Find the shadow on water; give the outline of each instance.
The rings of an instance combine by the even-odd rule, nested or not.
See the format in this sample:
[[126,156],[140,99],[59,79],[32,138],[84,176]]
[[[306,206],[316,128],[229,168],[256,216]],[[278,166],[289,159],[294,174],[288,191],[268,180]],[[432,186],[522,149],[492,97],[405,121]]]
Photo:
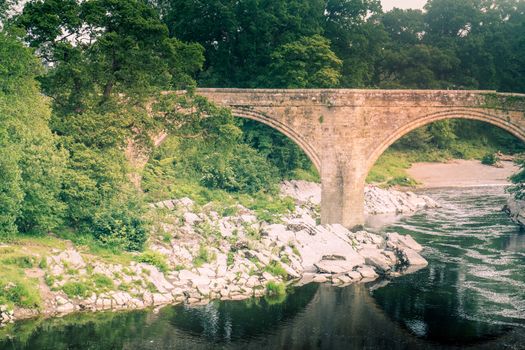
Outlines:
[[147,311],[74,315],[60,319],[21,322],[0,330],[0,349],[51,349],[55,350],[76,349],[360,349],[512,349],[525,349],[525,255],[525,235],[499,210],[506,198],[503,193],[479,189],[475,191],[439,191],[431,194],[443,204],[443,208],[402,219],[378,230],[408,233],[425,246],[424,254],[430,266],[415,273],[388,281],[339,288],[326,285],[309,285],[296,288],[284,300],[271,302],[263,298],[240,302],[227,301],[192,307],[181,305],[165,308],[157,312]]

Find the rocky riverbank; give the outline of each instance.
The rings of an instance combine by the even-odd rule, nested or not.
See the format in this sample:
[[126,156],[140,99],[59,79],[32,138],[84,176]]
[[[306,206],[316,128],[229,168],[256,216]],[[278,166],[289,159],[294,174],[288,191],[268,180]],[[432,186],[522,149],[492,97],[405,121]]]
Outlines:
[[503,209],[511,218],[511,219],[522,227],[525,227],[525,200],[518,200],[511,196],[507,201],[507,203]]
[[[371,281],[383,276],[393,277],[426,266],[427,262],[418,254],[423,248],[410,237],[392,233],[384,237],[364,231],[351,232],[340,225],[319,225],[318,198],[307,195],[308,191],[321,193],[318,185],[304,182],[286,182],[282,189],[284,195],[292,195],[296,201],[295,208],[286,214],[262,222],[256,212],[239,205],[226,208],[211,204],[200,207],[187,198],[164,201],[151,206],[151,216],[156,224],[147,251],[127,259],[113,261],[79,251],[70,244],[66,249],[54,249],[47,255],[35,253],[27,258],[32,261],[40,261],[39,265],[25,270],[26,275],[39,281],[39,292],[43,302],[33,309],[0,306],[0,322],[7,322],[39,315],[54,316],[80,311],[139,309],[177,303],[204,304],[214,299],[229,300],[240,300],[256,296],[279,297],[288,285],[299,283],[327,282],[342,286]],[[365,204],[369,213],[390,212],[405,213],[419,209],[438,206],[431,198],[368,187]],[[0,248],[10,252],[8,244]],[[3,288],[18,288],[15,284]]]
[[[371,215],[382,214],[409,214],[419,210],[439,207],[439,204],[429,197],[422,195],[417,195],[411,191],[403,192],[391,189],[386,190],[372,185],[365,186],[365,214]],[[294,198],[299,204],[310,203],[319,205],[321,201],[321,185],[316,183],[295,180],[293,181],[286,181],[281,184],[281,194]]]

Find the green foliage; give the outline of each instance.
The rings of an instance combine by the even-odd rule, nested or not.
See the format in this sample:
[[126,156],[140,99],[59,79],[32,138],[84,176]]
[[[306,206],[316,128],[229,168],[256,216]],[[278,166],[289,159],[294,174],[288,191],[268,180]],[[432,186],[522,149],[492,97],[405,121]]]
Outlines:
[[281,264],[277,261],[272,260],[266,267],[265,265],[264,271],[265,271],[275,276],[280,277],[284,279],[288,279],[288,274]]
[[231,192],[250,193],[254,193],[268,188],[277,182],[276,169],[268,165],[267,160],[255,150],[245,145],[239,145],[235,152],[230,153],[228,158],[223,158],[217,153],[208,155],[202,159],[202,164],[197,171],[201,174],[201,183],[206,187],[214,189],[222,189]]
[[66,282],[62,287],[62,291],[70,298],[84,298],[88,297],[91,291],[91,288],[87,283],[83,282],[69,281],[71,282]]
[[24,308],[29,308],[31,309],[40,308],[42,302],[37,288],[33,285],[23,280],[7,281],[0,278],[0,304],[4,304],[13,305]]
[[243,142],[254,148],[261,154],[266,157],[268,161],[278,169],[280,177],[284,179],[296,179],[313,180],[318,179],[318,174],[311,162],[302,150],[296,144],[283,134],[261,123],[249,120],[243,120],[241,127],[243,134]]
[[7,258],[2,259],[0,262],[3,264],[8,264],[15,265],[21,268],[25,269],[34,267],[35,263],[34,258],[29,256],[23,255],[14,255],[16,256],[11,256]]
[[96,274],[92,276],[92,280],[95,287],[99,292],[102,291],[108,291],[113,289],[114,287],[114,283],[112,279],[105,275],[100,274]]
[[[60,198],[66,205],[65,216],[68,225],[80,230],[92,233],[106,245],[129,250],[141,250],[147,238],[147,224],[143,219],[142,200],[129,190],[128,166],[123,150],[129,139],[134,138],[136,142],[146,148],[151,144],[150,135],[166,127],[161,120],[148,116],[146,101],[164,89],[183,88],[192,89],[195,84],[190,75],[201,68],[203,61],[202,47],[197,44],[186,44],[168,35],[168,29],[161,21],[154,8],[141,1],[132,0],[90,1],[62,1],[46,0],[26,2],[23,13],[13,22],[27,31],[26,39],[44,62],[53,62],[40,79],[44,93],[53,98],[52,129],[61,136],[60,143],[69,153],[64,172],[56,167],[46,173],[47,184],[43,187],[49,190],[61,189]],[[44,165],[56,163],[49,153],[31,158],[33,166],[25,177],[39,179]],[[28,186],[35,201],[50,201],[55,212],[64,209],[64,205],[52,202],[44,190]],[[27,217],[40,220],[47,219],[46,226],[57,225],[49,211],[38,215],[37,206],[27,206]],[[38,150],[39,143],[34,143],[35,152],[29,148],[27,153],[30,157]],[[62,183],[55,181],[55,172],[62,175]],[[11,177],[24,176],[13,171]],[[23,222],[29,228],[35,224]],[[24,185],[32,185],[30,181],[25,181]],[[10,205],[16,209],[17,201]]]
[[233,252],[228,252],[227,257],[227,266],[229,267],[233,265],[235,260],[235,256]]
[[93,235],[106,245],[120,247],[126,250],[133,251],[139,251],[143,249],[148,237],[147,225],[143,213],[142,202],[138,200],[134,197],[130,198],[118,202],[107,207],[103,207],[95,212],[93,220]]
[[286,295],[286,286],[284,283],[280,282],[269,281],[266,285],[266,295],[272,298],[278,298],[282,297]]
[[213,262],[216,258],[216,257],[215,253],[210,253],[207,247],[203,245],[200,245],[198,251],[197,256],[194,257],[193,261],[193,265],[196,267],[200,267],[206,263],[208,263]]
[[136,261],[143,263],[149,264],[157,267],[160,271],[164,272],[168,272],[169,266],[166,260],[165,256],[157,252],[151,251],[146,251],[136,257]]
[[485,165],[494,165],[496,164],[498,160],[496,155],[493,153],[489,153],[482,157],[481,163]]
[[0,172],[2,176],[0,187],[0,238],[14,235],[18,232],[42,232],[55,228],[60,222],[64,205],[57,199],[61,184],[62,166],[64,159],[64,153],[59,151],[56,146],[57,141],[47,126],[50,114],[46,100],[40,95],[36,78],[42,68],[38,61],[26,47],[15,38],[0,31],[0,147],[3,152],[0,161]]
[[319,35],[315,35],[310,37],[303,37],[297,41],[285,44],[277,48],[271,55],[272,62],[270,66],[270,73],[271,81],[267,84],[272,87],[291,88],[310,88],[314,87],[323,88],[338,87],[341,77],[342,62],[330,48],[330,41]]

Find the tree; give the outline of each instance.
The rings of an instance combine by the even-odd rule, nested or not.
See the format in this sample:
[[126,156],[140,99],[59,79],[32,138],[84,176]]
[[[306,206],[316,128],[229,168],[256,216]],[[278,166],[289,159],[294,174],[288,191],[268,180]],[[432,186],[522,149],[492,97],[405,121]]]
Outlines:
[[269,76],[266,78],[268,81],[267,85],[274,87],[295,88],[332,88],[337,87],[341,78],[341,71],[342,62],[330,48],[330,41],[319,35],[301,38],[300,40],[283,45],[277,48],[271,56],[272,60]]
[[12,235],[18,232],[40,232],[55,228],[60,222],[64,206],[58,199],[61,183],[65,154],[56,148],[57,140],[52,134],[48,126],[50,112],[47,102],[41,95],[35,78],[41,71],[41,66],[29,49],[25,48],[21,42],[4,32],[0,32],[0,147],[2,154],[0,161],[0,173],[2,174],[0,184],[0,236]]
[[[139,0],[46,0],[28,2],[16,23],[27,31],[26,39],[49,68],[40,78],[43,90],[53,101],[52,129],[60,135],[61,144],[70,152],[60,198],[67,204],[66,219],[71,226],[92,232],[104,242],[128,249],[139,249],[144,242],[145,222],[142,216],[140,194],[132,188],[127,174],[130,170],[124,155],[124,149],[131,137],[145,147],[151,145],[150,137],[167,126],[150,116],[147,104],[164,89],[193,88],[195,83],[191,76],[203,66],[203,50],[199,44],[186,44],[168,35],[168,29],[154,8]],[[116,227],[115,222],[121,222],[124,227]]]
[[167,0],[158,2],[171,33],[184,41],[197,42],[205,47],[206,61],[204,71],[199,78],[201,85],[217,87],[233,86],[238,87],[256,87],[260,76],[266,73],[270,60],[270,55],[278,46],[294,41],[303,36],[309,36],[322,33],[324,1],[320,0],[242,0],[238,1],[228,0]]

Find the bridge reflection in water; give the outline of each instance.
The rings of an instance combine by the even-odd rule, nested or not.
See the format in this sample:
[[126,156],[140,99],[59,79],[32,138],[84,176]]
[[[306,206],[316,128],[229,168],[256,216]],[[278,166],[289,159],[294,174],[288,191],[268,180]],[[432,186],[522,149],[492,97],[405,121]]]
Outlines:
[[[383,305],[387,310],[386,314],[369,292],[370,285],[357,285],[341,288],[324,285],[309,285],[298,289],[281,304],[273,304],[261,299],[257,302],[223,302],[194,307],[178,306],[165,308],[158,313],[136,312],[113,315],[109,314],[71,316],[61,320],[45,321],[48,323],[36,327],[27,339],[0,340],[0,349],[157,349],[385,349],[453,349],[456,345],[476,345],[476,349],[495,349],[506,343],[521,344],[525,339],[522,330],[507,327],[492,327],[488,330],[474,323],[460,329],[466,338],[448,338],[454,342],[441,342],[450,334],[442,333],[440,338],[426,339],[428,328],[424,320],[411,319],[409,314],[401,318],[406,320],[404,324],[392,319],[389,314],[407,312],[406,305],[417,306],[391,295],[384,299],[394,302]],[[437,317],[434,322],[443,322],[443,328],[451,329],[447,319]]]

